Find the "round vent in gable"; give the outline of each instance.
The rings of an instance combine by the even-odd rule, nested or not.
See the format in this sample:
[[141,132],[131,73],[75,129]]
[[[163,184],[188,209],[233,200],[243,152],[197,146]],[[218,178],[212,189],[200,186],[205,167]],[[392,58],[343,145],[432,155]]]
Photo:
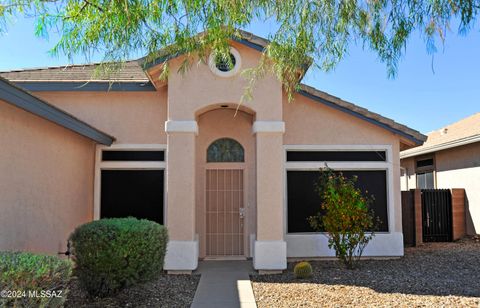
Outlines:
[[230,77],[236,74],[240,70],[241,64],[241,60],[239,52],[235,48],[230,48],[230,52],[229,57],[231,58],[227,59],[219,55],[211,54],[209,58],[209,66],[213,73],[221,77]]

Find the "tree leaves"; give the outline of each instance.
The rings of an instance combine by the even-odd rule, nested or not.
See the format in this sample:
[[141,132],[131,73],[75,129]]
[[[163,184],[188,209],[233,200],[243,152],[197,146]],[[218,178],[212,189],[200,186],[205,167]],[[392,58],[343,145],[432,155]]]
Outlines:
[[169,52],[189,55],[185,65],[192,65],[196,55],[204,62],[207,55],[213,51],[227,58],[229,39],[241,39],[242,34],[237,28],[243,28],[254,22],[273,20],[278,27],[267,36],[271,42],[264,51],[264,56],[256,70],[249,72],[252,87],[257,79],[269,72],[273,73],[282,83],[291,100],[305,69],[311,63],[315,68],[327,71],[333,69],[347,54],[351,44],[360,44],[378,55],[379,60],[385,63],[388,75],[394,77],[410,36],[418,31],[423,37],[429,52],[436,52],[437,40],[442,43],[452,21],[459,23],[458,32],[464,34],[473,29],[480,10],[480,0],[292,0],[278,1],[256,0],[0,0],[0,33],[6,29],[8,17],[18,14],[37,17],[37,26],[35,32],[38,36],[47,36],[49,32],[59,28],[62,36],[53,49],[52,54],[62,53],[68,56],[83,55],[88,59],[93,53],[101,53],[107,63],[121,62],[143,53],[151,60],[156,58],[160,50],[169,46]]

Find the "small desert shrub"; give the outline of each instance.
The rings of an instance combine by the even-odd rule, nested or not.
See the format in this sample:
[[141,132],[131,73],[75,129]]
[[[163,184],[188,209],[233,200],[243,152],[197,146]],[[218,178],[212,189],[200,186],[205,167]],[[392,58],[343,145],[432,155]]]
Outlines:
[[373,196],[364,196],[362,192],[355,187],[356,177],[349,179],[344,176],[341,172],[335,172],[329,168],[321,169],[319,180],[317,184],[317,190],[322,199],[321,208],[323,212],[309,218],[310,224],[314,230],[318,231],[325,230],[328,234],[328,238],[329,247],[334,249],[338,258],[344,263],[347,268],[354,268],[357,262],[361,257],[364,249],[369,242],[374,236],[374,231],[379,222],[374,216],[373,212],[369,210],[369,205],[373,200]]
[[75,274],[78,278],[81,285],[91,296],[105,296],[113,294],[123,288],[132,285],[150,280],[158,276],[162,272],[168,238],[166,227],[152,221],[133,218],[112,218],[110,219],[103,219],[85,224],[77,228],[70,237],[73,258],[75,262]]
[[296,279],[301,279],[310,278],[312,275],[313,271],[312,267],[310,263],[305,261],[304,261],[297,263],[294,268],[294,275]]
[[63,260],[55,256],[49,256],[23,252],[0,252],[0,293],[0,307],[63,307],[68,291],[68,285],[72,271],[72,264],[70,260]]

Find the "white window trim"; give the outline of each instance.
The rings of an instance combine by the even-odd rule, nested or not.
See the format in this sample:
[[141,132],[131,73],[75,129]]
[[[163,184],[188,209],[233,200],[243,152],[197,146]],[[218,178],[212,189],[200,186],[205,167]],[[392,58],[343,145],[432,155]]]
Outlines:
[[[323,232],[302,232],[288,233],[288,207],[287,184],[287,171],[295,170],[300,171],[315,171],[325,167],[326,163],[329,168],[337,170],[360,170],[364,171],[387,170],[387,206],[388,228],[388,232],[375,232],[378,234],[390,234],[394,233],[395,212],[393,208],[395,201],[394,193],[393,158],[392,145],[284,145],[284,195],[284,235],[286,236],[326,234]],[[286,162],[287,151],[386,151],[386,161],[374,162]]]
[[233,68],[229,71],[225,72],[218,69],[216,65],[216,61],[214,53],[210,54],[208,63],[211,71],[216,75],[222,77],[226,78],[231,77],[237,74],[241,68],[241,58],[240,54],[235,48],[231,47],[230,48],[230,53],[234,56],[235,60],[235,64]]
[[[165,170],[164,175],[164,214],[163,212],[164,222],[166,221],[166,189],[165,191],[166,180],[167,144],[115,144],[110,146],[96,145],[95,162],[94,189],[94,204],[93,219],[96,220],[100,219],[101,197],[101,170]],[[165,158],[163,162],[141,161],[108,161],[106,162],[102,161],[102,154],[103,150],[130,151],[163,150],[165,154]]]

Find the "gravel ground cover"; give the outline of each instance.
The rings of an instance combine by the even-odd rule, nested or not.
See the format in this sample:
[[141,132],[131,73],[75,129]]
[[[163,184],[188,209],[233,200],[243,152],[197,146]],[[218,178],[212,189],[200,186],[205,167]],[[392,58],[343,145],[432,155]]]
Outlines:
[[400,259],[384,260],[369,260],[361,261],[360,269],[352,270],[345,269],[337,261],[321,261],[311,262],[315,273],[312,278],[304,280],[295,280],[292,270],[295,263],[290,263],[288,271],[280,275],[261,276],[255,275],[251,277],[256,300],[259,308],[266,307],[389,307],[393,306],[406,307],[480,307],[480,240],[465,239],[454,243],[430,243],[414,248],[406,248],[405,257]]
[[88,298],[86,292],[81,289],[78,282],[75,278],[72,280],[65,307],[80,308],[87,308],[140,307],[190,307],[201,275],[165,275],[160,276],[157,280],[128,288],[111,297],[103,298]]

